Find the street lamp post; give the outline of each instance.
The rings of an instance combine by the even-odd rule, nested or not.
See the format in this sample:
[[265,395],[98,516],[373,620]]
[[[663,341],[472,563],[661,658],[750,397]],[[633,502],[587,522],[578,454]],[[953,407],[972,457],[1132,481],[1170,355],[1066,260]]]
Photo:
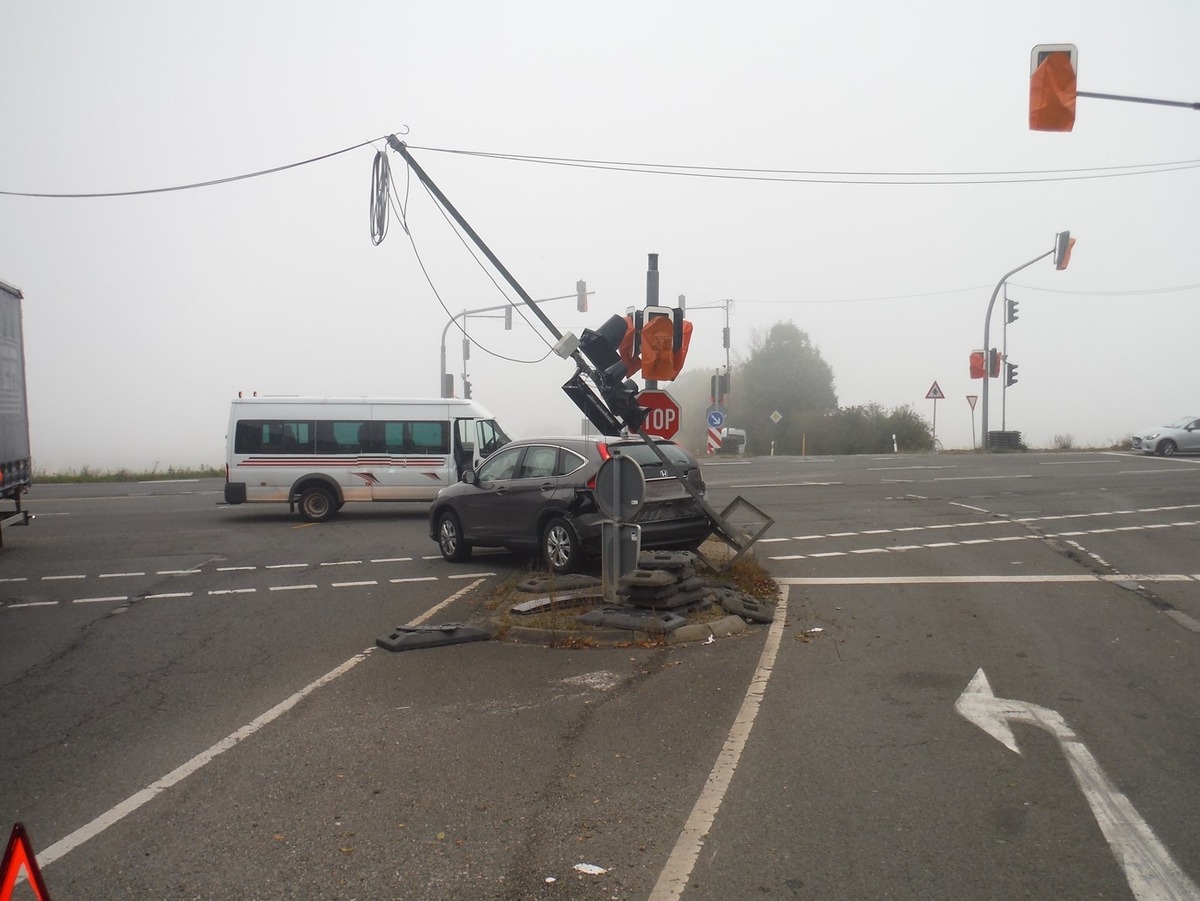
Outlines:
[[[448,388],[446,381],[447,369],[446,336],[451,326],[456,324],[466,338],[465,323],[467,317],[481,314],[507,310],[512,308],[514,304],[501,304],[470,310],[465,310],[451,317],[444,328],[441,336],[440,351],[439,394],[443,398],[452,396],[452,392]],[[576,298],[577,293],[530,301],[534,305],[556,300]],[[459,319],[463,320],[462,324],[457,323]]]

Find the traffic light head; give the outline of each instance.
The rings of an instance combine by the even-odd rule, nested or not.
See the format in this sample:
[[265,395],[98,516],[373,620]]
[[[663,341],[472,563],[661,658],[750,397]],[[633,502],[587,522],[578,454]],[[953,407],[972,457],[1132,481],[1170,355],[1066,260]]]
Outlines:
[[577,310],[580,312],[588,312],[588,304],[586,283],[583,279],[577,282]]
[[1071,237],[1069,231],[1057,233],[1056,240],[1054,258],[1056,270],[1065,270],[1068,266],[1072,250],[1075,243],[1075,239]]
[[1003,356],[996,348],[992,348],[989,353],[988,375],[992,378],[996,378],[1000,376],[1001,364]]
[[1017,364],[1011,363],[1006,363],[1005,366],[1006,372],[1005,381],[1005,385],[1008,386],[1014,385],[1018,381],[1017,376]]
[[986,373],[985,360],[985,353],[981,350],[970,352],[969,361],[970,379],[983,379]]
[[[584,329],[580,338],[580,350],[600,372],[607,372],[614,378],[621,379],[629,374],[629,367],[623,362],[619,350],[632,323],[625,317],[614,314],[596,330]],[[620,371],[614,368],[620,366]]]
[[1007,302],[1007,309],[1006,322],[1011,323],[1017,321],[1018,317],[1018,301],[1010,298]]
[[1076,71],[1077,51],[1074,45],[1039,45],[1033,48],[1031,63],[1029,114],[1030,130],[1064,132],[1070,132],[1074,126],[1077,94]]

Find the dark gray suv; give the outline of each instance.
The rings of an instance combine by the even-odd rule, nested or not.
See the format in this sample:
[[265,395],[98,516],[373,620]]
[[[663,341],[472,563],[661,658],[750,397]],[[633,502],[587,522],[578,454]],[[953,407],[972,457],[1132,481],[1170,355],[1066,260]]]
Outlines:
[[[633,458],[643,469],[647,493],[633,522],[641,526],[643,549],[696,549],[710,533],[710,522],[698,503],[641,438],[526,438],[507,444],[484,461],[477,472],[467,472],[460,483],[441,489],[430,510],[430,534],[446,560],[456,562],[468,559],[474,546],[505,547],[515,551],[535,551],[552,571],[562,573],[579,570],[588,558],[599,554],[601,523],[607,518],[597,509],[593,493],[597,473],[605,460],[617,453]],[[690,453],[671,441],[656,442],[670,461],[682,467],[689,483],[703,496],[705,488],[699,465]]]

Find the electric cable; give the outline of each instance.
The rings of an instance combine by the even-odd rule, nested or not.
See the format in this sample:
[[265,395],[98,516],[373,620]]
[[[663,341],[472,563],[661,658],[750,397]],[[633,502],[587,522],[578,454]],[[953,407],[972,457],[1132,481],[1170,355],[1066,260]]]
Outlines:
[[380,245],[386,236],[389,222],[390,163],[385,150],[377,150],[372,169],[372,182],[370,204],[370,227],[372,243],[376,246]]
[[1153,174],[1200,168],[1200,160],[1191,160],[1071,169],[960,172],[846,171],[703,166],[552,157],[410,145],[411,149],[508,161],[565,167],[676,176],[768,182],[892,186],[951,185],[977,185],[1071,181]]
[[490,356],[509,362],[529,365],[543,362],[553,352],[553,348],[528,320],[521,309],[506,295],[491,273],[484,267],[447,215],[430,191],[426,187],[426,192],[429,197],[476,262],[493,283],[499,293],[505,298],[532,330],[548,347],[547,353],[536,359],[521,359],[512,357],[493,351],[470,336],[465,327],[465,323],[459,322],[458,315],[451,313],[432,277],[425,263],[405,216],[405,229],[420,269],[435,298],[447,316],[466,340],[470,341],[472,345]]
[[157,188],[110,192],[55,193],[45,192],[24,192],[0,190],[0,195],[32,198],[73,199],[109,198],[147,195],[209,187],[272,174],[326,160],[373,144],[387,137],[383,136],[348,147],[301,161],[243,174],[199,182]]

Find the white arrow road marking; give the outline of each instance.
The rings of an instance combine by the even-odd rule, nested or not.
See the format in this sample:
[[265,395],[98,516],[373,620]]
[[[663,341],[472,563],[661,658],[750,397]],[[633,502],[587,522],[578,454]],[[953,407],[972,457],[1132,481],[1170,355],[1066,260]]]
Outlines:
[[1110,782],[1095,759],[1058,712],[1031,703],[995,697],[984,671],[979,669],[955,704],[956,711],[1014,752],[1020,753],[1009,722],[1035,725],[1049,732],[1057,739],[1075,777],[1136,898],[1157,901],[1200,898],[1200,889],[1176,864],[1165,847],[1123,794]]

